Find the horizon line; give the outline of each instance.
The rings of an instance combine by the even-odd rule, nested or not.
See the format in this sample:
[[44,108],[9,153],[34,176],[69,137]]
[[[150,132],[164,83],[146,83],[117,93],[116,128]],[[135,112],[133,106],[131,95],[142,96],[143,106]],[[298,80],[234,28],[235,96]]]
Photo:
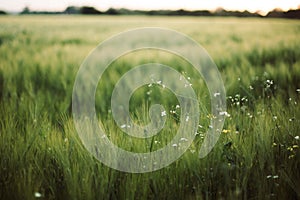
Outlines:
[[0,10],[4,11],[8,13],[20,13],[26,8],[30,8],[28,9],[32,12],[61,12],[65,11],[68,7],[75,7],[79,8],[84,7],[92,7],[98,10],[99,11],[104,12],[110,9],[115,9],[117,10],[124,9],[132,11],[176,11],[180,10],[191,11],[209,11],[214,13],[218,11],[219,10],[230,11],[234,12],[236,11],[241,12],[245,12],[246,11],[254,14],[267,15],[268,13],[276,10],[284,12],[291,10],[296,10],[300,9],[300,5],[296,8],[283,9],[278,7],[274,7],[274,8],[267,11],[266,12],[261,10],[251,11],[251,9],[227,9],[223,7],[217,7],[213,9],[197,9],[177,8],[172,8],[152,9],[135,9],[124,7],[115,7],[113,6],[106,9],[100,9],[96,6],[88,5],[79,5],[81,6],[75,5],[69,5],[62,9],[56,8],[58,9],[33,9],[29,7],[31,6],[26,6],[21,10],[12,10],[2,9],[0,6]]

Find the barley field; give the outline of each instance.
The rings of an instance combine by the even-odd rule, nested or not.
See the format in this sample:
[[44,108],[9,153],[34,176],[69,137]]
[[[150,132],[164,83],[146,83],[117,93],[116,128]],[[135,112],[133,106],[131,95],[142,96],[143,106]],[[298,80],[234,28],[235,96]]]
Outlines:
[[[0,199],[300,199],[300,39],[300,20],[295,20],[250,18],[188,17],[102,16],[42,16],[0,16]],[[198,153],[211,119],[209,94],[204,81],[185,60],[165,52],[150,51],[130,53],[113,62],[98,85],[95,105],[100,124],[114,143],[126,150],[134,152],[150,152],[164,147],[174,136],[180,124],[180,110],[176,99],[172,92],[157,85],[140,87],[133,95],[130,100],[131,117],[138,123],[146,125],[149,120],[149,105],[160,102],[167,110],[167,121],[163,130],[152,138],[140,139],[128,137],[115,123],[109,109],[111,95],[114,85],[125,72],[137,65],[150,62],[159,62],[173,67],[189,79],[200,100],[199,109],[201,113],[195,139],[190,147],[177,161],[162,169],[147,173],[125,173],[107,167],[92,156],[84,147],[75,129],[72,117],[72,91],[77,71],[85,58],[100,42],[120,32],[140,27],[161,27],[173,29],[189,36],[205,48],[216,64],[221,74],[226,91],[227,116],[221,136],[212,151],[204,158],[200,159]]]

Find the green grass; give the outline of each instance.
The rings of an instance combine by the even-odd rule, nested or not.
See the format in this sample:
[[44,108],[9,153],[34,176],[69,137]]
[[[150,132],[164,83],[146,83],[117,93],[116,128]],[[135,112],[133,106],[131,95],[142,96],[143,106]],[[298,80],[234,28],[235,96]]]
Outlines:
[[[141,17],[131,16],[125,17],[47,16],[1,16],[0,21],[0,199],[34,199],[36,191],[40,193],[43,199],[295,199],[300,198],[300,163],[299,140],[296,136],[300,136],[300,92],[296,90],[300,88],[300,21],[276,19],[199,18],[195,17]],[[196,138],[188,150],[181,158],[165,168],[151,173],[135,174],[120,172],[109,168],[92,157],[84,148],[75,130],[72,118],[71,105],[73,83],[80,65],[89,52],[105,39],[122,31],[143,26],[157,26],[171,28],[186,34],[201,44],[213,58],[221,73],[227,93],[227,105],[230,116],[226,120],[223,132],[212,152],[206,158],[198,159],[198,152],[209,124],[210,114],[210,104],[206,86],[201,77],[191,70],[191,66],[183,60],[163,52],[143,52],[127,55],[114,62],[97,88],[96,107],[100,122],[110,139],[122,148],[137,152],[148,152],[161,148],[171,140],[180,124],[180,112],[169,114],[166,125],[161,133],[149,139],[130,138],[118,128],[108,110],[112,90],[115,83],[128,69],[139,64],[156,61],[173,67],[187,77],[191,77],[191,82],[201,102],[199,106],[201,114]],[[146,86],[139,89],[130,100],[132,118],[144,125],[149,119],[147,111],[152,103],[161,102],[167,110],[174,110],[178,103],[170,91],[155,85],[150,88]]]

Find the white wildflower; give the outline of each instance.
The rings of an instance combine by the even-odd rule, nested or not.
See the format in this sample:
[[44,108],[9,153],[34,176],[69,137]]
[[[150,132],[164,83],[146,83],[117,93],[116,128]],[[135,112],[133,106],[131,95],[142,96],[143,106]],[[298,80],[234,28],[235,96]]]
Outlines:
[[38,192],[35,192],[34,195],[37,199],[38,198],[42,197],[42,194]]
[[189,141],[188,140],[187,138],[180,138],[180,141],[185,142]]
[[185,88],[190,86],[191,88],[192,84],[188,83],[186,83],[184,86]]
[[273,84],[273,80],[268,80],[265,82],[271,85]]
[[189,116],[186,116],[186,120],[184,121],[188,122],[189,120]]
[[126,128],[126,124],[124,124],[119,127],[123,128]]
[[220,96],[220,93],[214,93],[214,97]]
[[218,113],[222,116],[230,117],[230,114],[225,111],[223,111]]

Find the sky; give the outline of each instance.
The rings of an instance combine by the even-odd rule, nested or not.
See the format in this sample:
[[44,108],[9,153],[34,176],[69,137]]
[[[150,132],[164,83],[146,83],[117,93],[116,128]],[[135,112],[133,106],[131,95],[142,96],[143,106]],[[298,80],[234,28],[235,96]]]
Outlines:
[[250,0],[246,1],[230,0],[147,0],[149,1],[143,0],[0,0],[0,10],[11,11],[17,12],[22,10],[26,5],[32,10],[62,11],[68,6],[72,5],[77,6],[82,6],[84,5],[96,7],[98,9],[104,11],[111,7],[116,8],[141,9],[141,10],[162,9],[176,9],[199,10],[214,10],[219,7],[229,10],[241,10],[239,11],[247,10],[253,12],[260,10],[262,13],[266,13],[271,10],[275,8],[280,8],[283,10],[294,9],[299,8],[300,4],[300,0]]

